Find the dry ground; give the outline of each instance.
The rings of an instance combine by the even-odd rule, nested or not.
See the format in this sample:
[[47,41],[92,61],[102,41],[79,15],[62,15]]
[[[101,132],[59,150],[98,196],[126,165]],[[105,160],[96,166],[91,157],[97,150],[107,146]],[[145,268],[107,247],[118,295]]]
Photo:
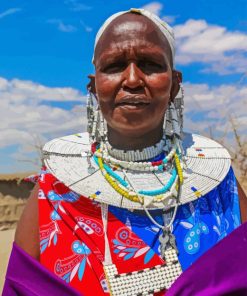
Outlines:
[[14,234],[15,230],[14,229],[10,229],[8,230],[0,231],[0,293],[1,293],[3,286],[6,270],[10,253],[12,244],[14,238]]

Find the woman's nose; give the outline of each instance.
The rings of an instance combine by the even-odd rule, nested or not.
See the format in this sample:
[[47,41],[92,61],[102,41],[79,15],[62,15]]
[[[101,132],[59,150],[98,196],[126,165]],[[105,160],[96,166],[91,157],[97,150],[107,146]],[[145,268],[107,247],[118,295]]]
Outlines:
[[142,77],[140,71],[135,63],[130,63],[126,69],[125,68],[124,75],[123,86],[127,87],[132,89],[142,87],[144,86],[144,82],[142,79]]

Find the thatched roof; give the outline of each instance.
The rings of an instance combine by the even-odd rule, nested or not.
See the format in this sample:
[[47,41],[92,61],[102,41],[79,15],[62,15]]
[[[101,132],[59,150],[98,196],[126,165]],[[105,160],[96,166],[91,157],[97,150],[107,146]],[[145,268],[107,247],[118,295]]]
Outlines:
[[38,174],[35,172],[23,172],[21,173],[4,174],[0,174],[0,181],[12,181],[17,180],[15,181],[20,181],[26,177],[31,176],[29,175]]

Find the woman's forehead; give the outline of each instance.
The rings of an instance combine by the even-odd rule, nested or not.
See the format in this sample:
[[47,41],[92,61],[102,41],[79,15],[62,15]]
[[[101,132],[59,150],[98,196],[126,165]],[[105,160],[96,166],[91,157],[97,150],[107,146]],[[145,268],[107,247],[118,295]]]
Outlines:
[[124,46],[131,46],[137,44],[143,45],[146,41],[147,46],[152,46],[152,44],[157,47],[161,47],[163,51],[165,51],[171,54],[169,43],[164,35],[156,25],[150,20],[146,16],[139,15],[132,13],[127,13],[122,15],[117,18],[110,24],[102,35],[96,47],[95,52],[95,58],[99,57],[105,51],[109,50],[113,48],[118,48],[119,45]]
[[147,26],[149,25],[145,22],[142,22],[138,20],[126,20],[122,22],[114,25],[113,26],[111,31],[113,36],[121,37],[126,31],[129,34],[137,32],[141,32],[144,36],[148,31],[153,29],[150,27]]

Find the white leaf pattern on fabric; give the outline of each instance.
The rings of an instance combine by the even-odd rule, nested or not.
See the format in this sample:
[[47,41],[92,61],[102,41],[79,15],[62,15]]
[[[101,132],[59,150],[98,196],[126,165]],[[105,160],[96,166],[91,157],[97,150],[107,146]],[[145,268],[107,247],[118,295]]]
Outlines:
[[71,272],[70,279],[71,282],[72,280],[77,273],[78,270],[81,263],[80,261],[73,269]]
[[183,226],[183,227],[187,229],[191,229],[193,226],[194,225],[190,223],[185,221],[183,221],[179,223]]
[[120,250],[123,250],[127,248],[124,246],[117,246],[116,248]]
[[143,248],[142,248],[136,252],[136,255],[135,253],[134,258],[138,257],[142,255],[147,252],[150,248],[151,247],[145,247]]

